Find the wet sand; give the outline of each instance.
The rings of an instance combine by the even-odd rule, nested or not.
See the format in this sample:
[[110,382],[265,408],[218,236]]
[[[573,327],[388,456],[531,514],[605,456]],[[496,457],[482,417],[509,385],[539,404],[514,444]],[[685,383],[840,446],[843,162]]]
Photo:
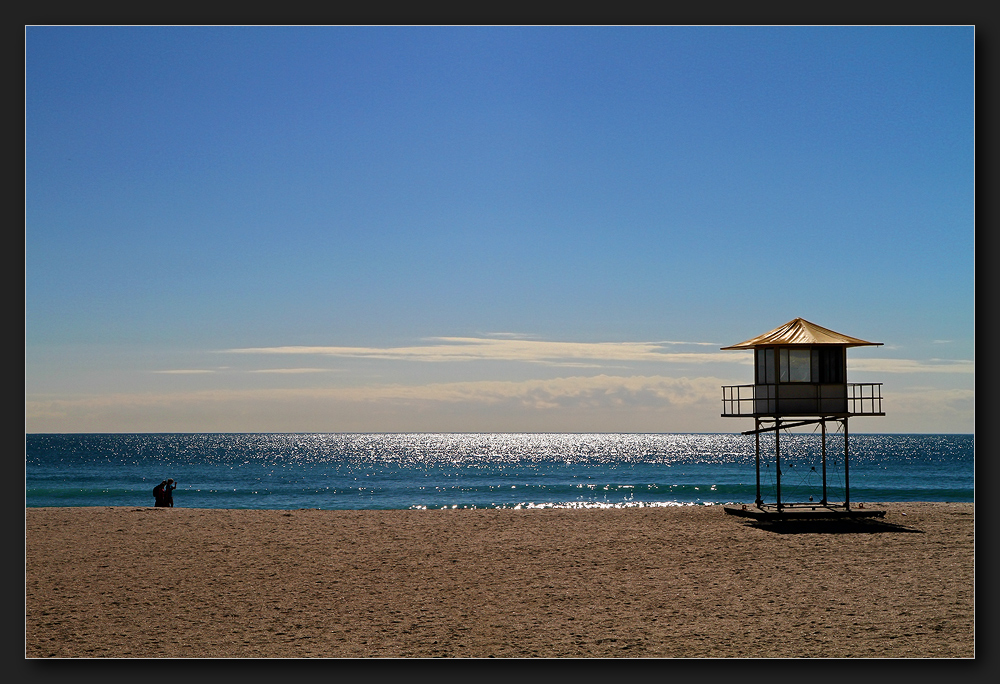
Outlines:
[[280,511],[132,508],[26,508],[25,655],[29,658],[102,658],[623,657],[627,658],[900,657],[974,658],[974,503],[895,503],[878,506],[888,512],[883,523],[825,527],[806,524],[773,530],[723,513],[722,507],[598,510]]

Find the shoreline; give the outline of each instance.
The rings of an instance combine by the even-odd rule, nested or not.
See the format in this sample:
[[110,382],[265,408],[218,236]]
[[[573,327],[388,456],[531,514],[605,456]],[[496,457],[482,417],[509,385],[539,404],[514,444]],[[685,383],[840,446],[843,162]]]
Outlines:
[[894,657],[975,658],[975,503],[864,503],[888,511],[879,525],[769,527],[724,514],[721,506],[607,509],[286,510],[125,507],[25,508],[26,594],[25,657],[30,658],[176,658],[671,657],[694,658]]

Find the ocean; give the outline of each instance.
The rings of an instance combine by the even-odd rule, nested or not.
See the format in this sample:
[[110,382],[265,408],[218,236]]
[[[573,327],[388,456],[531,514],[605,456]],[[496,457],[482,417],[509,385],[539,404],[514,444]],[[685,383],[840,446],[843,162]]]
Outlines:
[[[27,434],[25,440],[25,507],[74,506],[153,506],[153,487],[169,476],[179,483],[174,495],[175,507],[257,509],[368,509],[611,508],[754,503],[756,496],[753,437],[731,434],[342,434]],[[850,434],[848,470],[851,502],[937,501],[974,502],[974,435]],[[818,500],[822,497],[821,437],[815,433],[781,434],[781,495],[784,502]],[[827,497],[832,502],[844,501],[843,436],[827,433]],[[775,501],[773,438],[762,437],[761,491],[765,503]]]

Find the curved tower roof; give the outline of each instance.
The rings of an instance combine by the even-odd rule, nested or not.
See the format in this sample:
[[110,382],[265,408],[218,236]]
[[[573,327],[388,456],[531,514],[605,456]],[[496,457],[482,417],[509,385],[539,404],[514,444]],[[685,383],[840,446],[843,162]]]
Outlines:
[[804,346],[822,344],[838,345],[846,347],[863,346],[882,346],[881,342],[871,342],[848,336],[822,327],[801,318],[797,318],[770,331],[745,341],[730,346],[722,347],[721,350],[742,350],[765,346],[782,345],[800,345]]

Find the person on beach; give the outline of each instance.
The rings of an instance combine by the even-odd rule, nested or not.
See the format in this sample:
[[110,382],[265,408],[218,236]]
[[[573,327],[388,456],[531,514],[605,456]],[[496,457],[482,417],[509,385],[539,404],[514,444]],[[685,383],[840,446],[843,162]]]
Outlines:
[[166,505],[164,502],[165,498],[164,489],[167,484],[167,480],[165,480],[155,487],[154,487],[153,491],[155,502],[154,507],[162,507]]
[[173,501],[172,492],[177,486],[175,482],[172,478],[168,478],[163,489],[163,505],[167,507],[173,507]]

